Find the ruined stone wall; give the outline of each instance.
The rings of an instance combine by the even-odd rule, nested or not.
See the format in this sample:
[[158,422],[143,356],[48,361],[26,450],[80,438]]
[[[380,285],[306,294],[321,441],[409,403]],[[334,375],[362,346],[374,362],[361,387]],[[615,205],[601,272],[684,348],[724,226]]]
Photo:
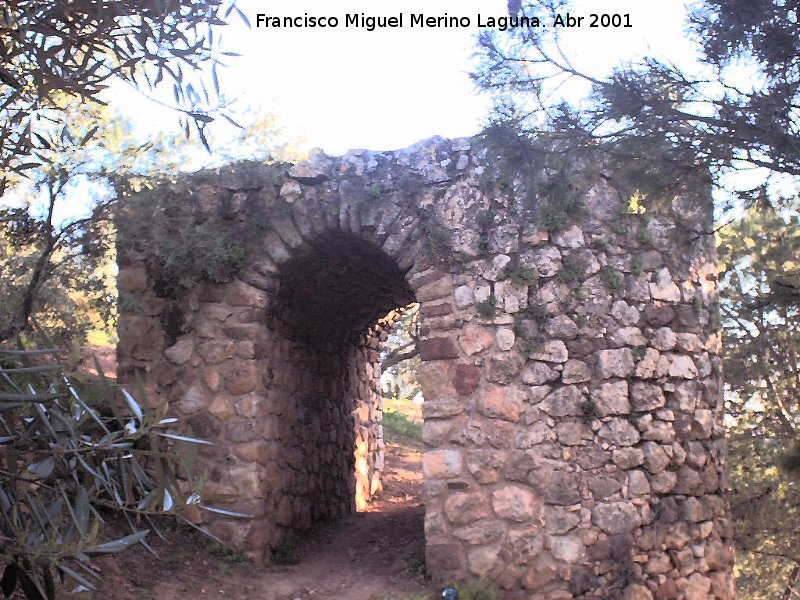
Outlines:
[[[153,269],[126,252],[125,219],[120,219],[120,378],[140,374],[153,394],[170,399],[185,426],[217,443],[206,451],[211,490],[240,494],[228,507],[254,515],[246,522],[202,516],[216,533],[260,560],[294,531],[346,513],[378,491],[383,449],[378,390],[378,343],[389,324],[378,322],[389,312],[416,300],[421,304],[421,384],[424,396],[424,483],[426,554],[429,572],[446,577],[493,579],[510,594],[526,598],[732,598],[731,531],[724,497],[726,458],[721,426],[720,341],[715,320],[716,274],[708,197],[668,198],[661,208],[636,215],[603,175],[579,190],[582,209],[551,231],[544,230],[541,207],[548,198],[515,197],[513,183],[501,182],[470,141],[433,139],[394,153],[352,152],[339,159],[318,155],[274,179],[252,164],[197,174],[147,192],[192,210],[221,210],[234,218],[255,207],[268,223],[242,271],[230,282],[198,285],[176,299],[161,298]],[[136,218],[136,196],[127,199],[126,218]]]

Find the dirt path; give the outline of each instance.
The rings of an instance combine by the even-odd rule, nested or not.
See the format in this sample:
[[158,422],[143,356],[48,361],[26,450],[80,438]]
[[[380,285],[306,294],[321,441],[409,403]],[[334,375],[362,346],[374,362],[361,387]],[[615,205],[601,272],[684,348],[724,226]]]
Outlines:
[[387,445],[384,490],[368,512],[357,514],[344,521],[318,528],[298,544],[296,550],[299,562],[293,565],[261,567],[241,561],[190,530],[172,532],[166,541],[156,540],[154,546],[162,557],[157,560],[139,547],[117,556],[105,563],[103,584],[97,597],[118,600],[185,600],[203,598],[223,598],[242,600],[379,600],[433,597],[431,585],[424,580],[424,509],[421,503],[421,446],[413,440],[394,435]]

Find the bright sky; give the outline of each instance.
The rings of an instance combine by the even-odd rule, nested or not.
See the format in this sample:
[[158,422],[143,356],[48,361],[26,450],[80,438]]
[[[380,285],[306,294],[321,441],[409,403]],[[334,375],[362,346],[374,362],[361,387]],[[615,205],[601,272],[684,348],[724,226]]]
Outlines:
[[[275,114],[290,139],[302,138],[308,147],[321,147],[330,154],[340,154],[350,148],[395,149],[434,135],[454,137],[478,133],[490,104],[487,97],[478,95],[468,75],[478,27],[478,18],[506,16],[506,0],[251,0],[240,0],[239,5],[254,25],[251,30],[236,22],[222,31],[225,49],[241,53],[240,57],[229,59],[228,67],[220,72],[221,84],[228,97],[237,99],[239,108]],[[685,8],[680,1],[646,2],[639,0],[582,0],[571,14],[586,16],[583,27],[563,30],[564,41],[575,50],[577,66],[604,72],[621,60],[635,60],[646,53],[686,62],[688,49],[683,36]],[[177,127],[177,116],[144,100],[135,91],[116,87],[111,95],[114,106],[133,119],[142,135]],[[338,29],[275,29],[255,26],[258,12],[274,16],[338,16]],[[360,13],[375,16],[404,15],[404,28],[371,31],[344,26],[345,14]],[[472,26],[466,28],[415,29],[409,26],[410,14],[469,17]],[[591,12],[630,14],[631,29],[591,29],[585,25]]]

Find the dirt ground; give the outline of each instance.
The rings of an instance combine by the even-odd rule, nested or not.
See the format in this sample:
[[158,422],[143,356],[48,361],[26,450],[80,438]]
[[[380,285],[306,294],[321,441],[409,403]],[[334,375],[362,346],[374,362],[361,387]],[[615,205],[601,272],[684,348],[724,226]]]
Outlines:
[[98,362],[103,373],[107,378],[116,379],[117,369],[116,350],[114,347],[91,345],[87,345],[81,349],[80,356],[80,363],[77,370],[93,375],[98,375],[97,368]]
[[259,567],[223,549],[193,530],[178,530],[168,534],[166,542],[154,537],[153,544],[161,558],[154,558],[140,546],[104,560],[102,585],[96,597],[117,600],[177,600],[203,598],[223,598],[239,600],[390,600],[434,598],[436,587],[424,576],[424,509],[421,503],[421,445],[414,440],[395,435],[388,440],[384,476],[384,490],[367,512],[356,514],[344,521],[317,528],[291,549],[298,559],[297,564]]

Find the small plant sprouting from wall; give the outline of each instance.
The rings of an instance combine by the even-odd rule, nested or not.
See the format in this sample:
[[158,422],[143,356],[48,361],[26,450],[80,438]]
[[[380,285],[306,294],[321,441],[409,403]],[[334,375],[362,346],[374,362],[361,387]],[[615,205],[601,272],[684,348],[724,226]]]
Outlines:
[[491,232],[495,224],[495,211],[491,205],[489,209],[478,214],[477,219],[477,224],[479,229],[478,246],[478,250],[480,254],[487,254],[490,250],[490,238]]
[[637,256],[633,256],[631,263],[631,273],[637,277],[643,274],[644,270],[643,265],[641,259]]
[[609,575],[611,579],[609,587],[610,597],[622,597],[624,589],[632,582],[636,580],[636,565],[633,559],[634,547],[634,543],[632,535],[628,530],[611,538],[611,557],[615,567]]
[[585,269],[585,267],[579,260],[572,256],[567,256],[563,258],[561,270],[557,273],[557,279],[559,282],[568,284],[573,283],[579,280]]
[[[168,181],[155,181],[129,197],[117,217],[125,234],[118,239],[119,250],[129,260],[146,264],[161,297],[171,298],[203,281],[218,283],[229,281],[245,267],[252,245],[266,230],[270,219],[287,212],[285,202],[277,202],[269,215],[257,199],[248,197],[242,207],[237,210],[231,206],[231,198],[220,195],[207,206],[172,189]],[[277,180],[281,165],[264,166],[254,165],[269,179]]]
[[653,238],[652,233],[646,227],[642,227],[637,231],[635,239],[641,246],[646,247],[652,247],[653,243]]
[[578,214],[585,212],[585,206],[582,199],[579,194],[576,187],[569,184],[565,184],[566,190],[555,196],[548,196],[548,200],[542,204],[541,210],[539,218],[543,228],[550,232],[558,232],[564,230],[572,219]]
[[601,159],[593,148],[582,146],[571,148],[565,148],[562,140],[542,132],[532,135],[527,134],[518,128],[504,123],[495,123],[484,129],[478,142],[485,150],[497,171],[493,182],[501,189],[512,190],[517,197],[523,198],[526,208],[537,213],[537,222],[547,231],[556,232],[564,229],[572,219],[585,212],[584,194],[598,178]]
[[609,249],[609,244],[605,237],[597,237],[593,242],[593,246],[598,250],[602,252],[607,252]]
[[494,316],[497,303],[497,299],[493,294],[484,300],[476,303],[476,308],[479,314],[482,318],[486,319],[490,318]]
[[[720,327],[722,321],[720,304],[718,299],[714,299],[708,303],[709,319],[709,326],[716,329]],[[698,291],[698,296],[701,293]]]
[[568,214],[562,209],[548,205],[546,205],[542,210],[540,217],[543,228],[549,232],[556,232],[564,229],[568,221]]
[[544,345],[542,339],[538,338],[532,338],[530,339],[525,339],[522,345],[522,349],[524,354],[529,355],[539,352],[543,349]]
[[554,316],[554,314],[547,310],[546,306],[540,303],[530,303],[524,313],[526,317],[540,323],[540,324]]
[[623,286],[623,279],[620,273],[610,266],[606,265],[600,270],[601,279],[608,290],[612,292],[617,292],[621,290]]
[[599,418],[600,414],[597,406],[595,402],[591,399],[587,399],[582,402],[580,406],[581,412],[581,417],[583,421],[586,425],[591,425],[592,421]]
[[451,262],[451,256],[452,236],[450,231],[440,224],[433,213],[428,210],[421,211],[419,222],[419,230],[433,256],[444,262]]
[[448,256],[448,264],[457,272],[465,272],[471,259],[469,255],[461,251],[451,251]]
[[516,261],[514,264],[506,269],[506,274],[507,278],[517,283],[524,284],[532,284],[539,280],[539,275],[535,270],[520,262]]
[[619,217],[621,218],[610,222],[609,226],[612,232],[618,235],[622,236],[627,234],[629,230],[628,224],[623,220],[623,217]]

